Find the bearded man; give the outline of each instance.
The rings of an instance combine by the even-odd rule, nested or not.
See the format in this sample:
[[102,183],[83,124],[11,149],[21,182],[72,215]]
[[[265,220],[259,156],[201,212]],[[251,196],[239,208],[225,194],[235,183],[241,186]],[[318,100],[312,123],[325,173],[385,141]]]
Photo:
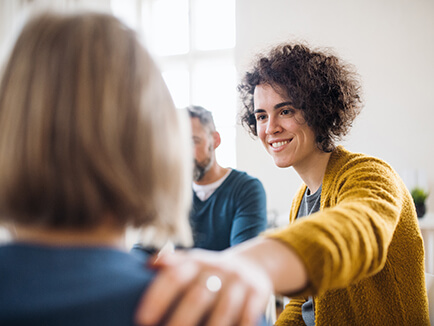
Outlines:
[[190,116],[194,149],[193,198],[192,209],[190,215],[190,223],[193,233],[194,247],[212,250],[222,250],[256,236],[267,228],[266,194],[262,184],[258,179],[236,169],[223,167],[218,164],[215,151],[221,142],[220,134],[216,130],[212,113],[200,106],[190,106],[186,108]]

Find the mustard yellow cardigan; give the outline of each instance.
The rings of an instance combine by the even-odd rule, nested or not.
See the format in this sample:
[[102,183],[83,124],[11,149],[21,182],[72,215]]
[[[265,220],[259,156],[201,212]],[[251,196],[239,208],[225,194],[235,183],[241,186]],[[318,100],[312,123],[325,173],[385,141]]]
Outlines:
[[314,296],[315,318],[316,326],[357,325],[367,326],[374,325],[407,325],[412,326],[429,325],[428,303],[424,275],[424,247],[412,199],[407,189],[398,175],[389,165],[378,159],[361,154],[351,153],[340,146],[331,155],[322,184],[321,202],[320,211],[304,219],[295,220],[306,185],[302,186],[293,201],[290,213],[290,225],[265,235],[280,240],[295,250],[306,266],[310,283],[300,294],[286,294],[292,298],[278,319],[276,325],[304,325],[301,315],[301,305],[309,294]]

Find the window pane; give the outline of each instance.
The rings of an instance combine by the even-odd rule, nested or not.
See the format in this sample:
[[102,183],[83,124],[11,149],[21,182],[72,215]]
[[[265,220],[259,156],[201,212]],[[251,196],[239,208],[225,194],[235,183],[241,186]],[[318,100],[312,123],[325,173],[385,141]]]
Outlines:
[[113,0],[111,0],[111,3],[110,3],[113,14],[123,21],[126,24],[131,28],[136,29],[138,28],[138,23],[137,10],[135,1]]
[[183,108],[189,105],[189,74],[187,69],[178,68],[180,69],[165,70],[162,74],[170,92],[176,107],[179,108]]
[[158,55],[170,55],[187,53],[189,50],[189,27],[188,0],[156,0],[153,8],[152,23],[153,29],[150,33],[153,51]]
[[236,70],[234,65],[223,61],[221,62],[215,60],[211,61],[203,61],[195,65],[192,76],[193,84],[193,99],[194,104],[202,105],[213,112],[214,118],[216,125],[231,126],[235,124],[236,100]]
[[210,50],[231,48],[235,46],[235,0],[196,0],[194,10],[194,26],[193,31],[195,48],[199,50]]
[[193,84],[193,98],[192,104],[199,105],[204,107],[212,112],[217,130],[221,133],[222,142],[218,149],[218,162],[224,166],[228,166],[235,167],[236,162],[235,149],[235,133],[236,111],[236,71],[235,66],[223,61],[219,62],[214,60],[212,61],[204,61],[195,65],[192,76]]

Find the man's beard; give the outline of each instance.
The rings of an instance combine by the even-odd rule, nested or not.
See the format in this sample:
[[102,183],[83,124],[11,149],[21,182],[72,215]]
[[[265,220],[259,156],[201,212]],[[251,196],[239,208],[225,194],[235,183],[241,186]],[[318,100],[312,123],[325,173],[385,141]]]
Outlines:
[[199,162],[196,160],[194,160],[193,180],[196,182],[201,180],[204,176],[210,169],[214,161],[212,155],[205,160],[201,162]]

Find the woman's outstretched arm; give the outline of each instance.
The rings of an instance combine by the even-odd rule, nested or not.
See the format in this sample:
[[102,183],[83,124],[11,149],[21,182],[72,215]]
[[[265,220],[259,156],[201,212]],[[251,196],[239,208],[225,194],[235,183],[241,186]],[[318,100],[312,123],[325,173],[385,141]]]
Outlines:
[[[303,289],[308,283],[307,275],[303,264],[297,255],[287,246],[277,240],[258,237],[221,252],[213,252],[195,249],[190,251],[163,255],[152,264],[159,270],[155,280],[145,293],[137,310],[136,320],[139,325],[157,325],[163,321],[168,325],[176,325],[191,326],[200,324],[206,319],[206,325],[257,325],[257,321],[264,310],[272,292],[285,293],[293,293]],[[217,276],[221,283],[220,287],[215,293],[207,288],[207,280],[212,276]]]

